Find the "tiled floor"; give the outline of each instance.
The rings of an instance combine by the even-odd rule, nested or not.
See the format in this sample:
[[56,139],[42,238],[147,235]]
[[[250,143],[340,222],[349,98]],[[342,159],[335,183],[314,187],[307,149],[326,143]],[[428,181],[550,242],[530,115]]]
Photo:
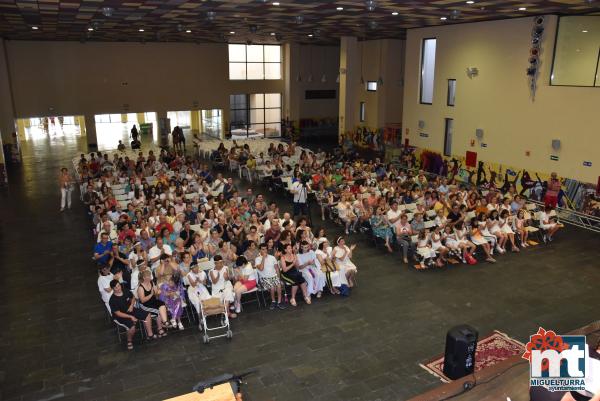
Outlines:
[[[23,143],[24,164],[10,172],[10,192],[0,194],[0,295],[0,313],[0,400],[156,400],[188,392],[197,381],[221,373],[258,367],[261,373],[249,379],[247,399],[256,401],[277,400],[403,400],[440,384],[417,364],[443,351],[446,329],[462,322],[477,327],[482,335],[496,328],[524,342],[540,325],[563,333],[597,319],[600,243],[598,235],[568,227],[551,246],[539,246],[517,255],[502,256],[496,265],[459,266],[439,271],[416,272],[399,263],[399,258],[374,249],[359,236],[350,239],[359,243],[354,260],[359,268],[359,286],[348,299],[327,297],[311,305],[280,311],[257,310],[253,306],[233,322],[234,339],[230,342],[220,339],[204,345],[197,329],[191,328],[151,344],[138,345],[132,353],[123,349],[105,315],[97,292],[95,268],[90,259],[93,240],[89,233],[89,222],[76,200],[74,209],[60,214],[56,180],[59,168],[85,147],[79,137],[62,141]],[[332,238],[339,230],[326,224]]]

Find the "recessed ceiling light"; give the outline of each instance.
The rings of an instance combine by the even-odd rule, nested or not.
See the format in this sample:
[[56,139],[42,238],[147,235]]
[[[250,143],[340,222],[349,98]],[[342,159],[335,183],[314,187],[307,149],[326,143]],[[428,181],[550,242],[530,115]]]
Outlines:
[[476,3],[472,0],[469,0],[465,2],[468,4],[472,4]]
[[444,20],[443,21],[448,19],[446,18],[448,17],[440,17],[440,20]]
[[31,26],[32,30],[36,30],[40,29],[36,26],[32,26],[32,28]]
[[142,28],[141,28],[137,31],[142,32],[146,31]]
[[186,33],[191,33],[192,31],[188,29],[187,31],[186,29]]
[[336,10],[338,11],[342,11],[345,9],[342,7],[337,7]]
[[394,16],[396,16],[400,13],[396,12],[392,12],[393,17]]
[[588,30],[582,30],[582,33],[588,33]]
[[272,2],[273,6],[278,6],[281,4],[278,2],[273,2],[273,4]]
[[228,32],[232,35],[233,35],[236,33],[233,31]]
[[313,34],[308,34],[308,37],[313,37]]
[[270,34],[271,36],[275,36],[277,34],[275,32],[271,32]]
[[528,9],[525,7],[521,7],[517,9],[520,11],[525,11]]
[[90,26],[87,30],[91,32],[91,31],[95,30],[91,27]]

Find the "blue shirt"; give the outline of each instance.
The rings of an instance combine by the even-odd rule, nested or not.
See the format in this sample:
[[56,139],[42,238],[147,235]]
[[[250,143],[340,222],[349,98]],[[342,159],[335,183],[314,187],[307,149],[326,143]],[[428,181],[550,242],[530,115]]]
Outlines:
[[[108,251],[112,250],[113,245],[111,241],[108,241],[105,246],[101,243],[103,242],[98,242],[95,247],[94,249],[94,253],[96,254],[102,255],[105,251],[110,250]],[[110,258],[110,254],[107,254],[105,255],[95,261],[100,264],[104,264],[108,262]]]

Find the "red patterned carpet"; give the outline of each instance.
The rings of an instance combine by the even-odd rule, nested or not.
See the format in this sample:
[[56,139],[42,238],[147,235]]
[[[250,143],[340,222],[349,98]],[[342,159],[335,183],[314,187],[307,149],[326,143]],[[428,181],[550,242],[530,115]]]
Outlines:
[[[511,357],[517,355],[523,354],[525,350],[524,344],[499,331],[495,330],[494,332],[478,341],[475,357],[475,372],[479,371]],[[423,368],[447,383],[453,381],[443,374],[444,359],[444,355],[441,354],[420,365]]]

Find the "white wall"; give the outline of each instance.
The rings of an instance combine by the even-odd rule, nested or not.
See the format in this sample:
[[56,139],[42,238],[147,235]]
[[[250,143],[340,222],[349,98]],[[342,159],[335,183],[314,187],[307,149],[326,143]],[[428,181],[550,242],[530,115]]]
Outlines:
[[[415,29],[409,29],[406,46],[406,61],[403,124],[409,131],[410,144],[442,152],[444,140],[444,118],[454,118],[453,155],[464,155],[467,150],[477,151],[479,160],[543,172],[555,171],[561,176],[597,183],[600,164],[600,89],[592,88],[549,86],[549,82],[557,20],[557,16],[548,16],[546,20],[540,73],[535,101],[530,98],[528,80],[526,75],[533,22],[533,18],[526,18]],[[421,44],[422,38],[437,37],[437,49],[433,106],[419,104],[419,85]],[[446,106],[447,79],[457,79],[456,107]],[[475,131],[478,127],[484,130],[483,143],[488,145],[484,149],[478,142],[471,148],[470,141],[476,139]],[[466,67],[477,67],[480,75],[471,79],[466,76]],[[552,151],[551,139],[560,139],[563,147],[557,152]],[[418,120],[426,122],[423,130],[418,129]],[[592,161],[592,167],[583,167],[583,161]],[[558,155],[559,161],[550,161],[550,155]],[[426,138],[419,137],[421,131],[430,135]]]

